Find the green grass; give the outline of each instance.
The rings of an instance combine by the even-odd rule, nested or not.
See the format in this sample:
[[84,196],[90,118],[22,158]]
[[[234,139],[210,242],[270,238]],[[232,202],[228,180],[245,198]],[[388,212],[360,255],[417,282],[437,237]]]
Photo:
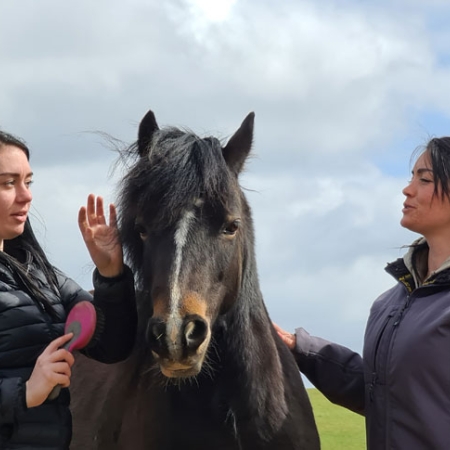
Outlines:
[[359,415],[339,406],[335,405],[328,400],[316,389],[308,389],[308,393],[312,404],[321,442],[321,450],[363,450],[366,448],[365,443],[365,435],[364,418]]

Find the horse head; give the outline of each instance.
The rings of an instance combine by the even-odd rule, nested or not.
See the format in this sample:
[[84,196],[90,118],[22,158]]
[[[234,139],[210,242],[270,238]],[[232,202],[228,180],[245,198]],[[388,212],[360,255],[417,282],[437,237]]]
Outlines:
[[151,305],[145,333],[148,344],[164,376],[171,378],[183,378],[197,375],[201,371],[210,344],[215,320],[233,307],[239,293],[246,256],[246,241],[253,238],[249,208],[238,182],[238,177],[251,148],[253,136],[254,114],[250,113],[244,120],[240,127],[224,146],[214,137],[201,138],[192,133],[175,128],[159,129],[153,112],[149,111],[140,123],[137,142],[133,147],[137,160],[124,179],[119,199],[119,219],[121,234],[126,254],[137,276],[138,288],[142,291],[143,301]]

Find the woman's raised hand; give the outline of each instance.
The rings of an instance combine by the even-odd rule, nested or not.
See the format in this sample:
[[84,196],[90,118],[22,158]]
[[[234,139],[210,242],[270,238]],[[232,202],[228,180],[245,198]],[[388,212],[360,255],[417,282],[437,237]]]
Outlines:
[[118,231],[117,226],[116,210],[112,203],[109,207],[109,224],[107,224],[104,212],[103,201],[102,197],[89,194],[87,201],[87,206],[80,208],[78,219],[80,230],[90,255],[100,274],[105,277],[113,277],[121,274],[123,270],[123,253]]

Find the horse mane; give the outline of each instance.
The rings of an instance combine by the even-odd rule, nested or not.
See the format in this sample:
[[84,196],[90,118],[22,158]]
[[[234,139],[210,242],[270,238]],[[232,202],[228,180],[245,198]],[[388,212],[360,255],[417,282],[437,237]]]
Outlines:
[[[239,356],[239,367],[235,370],[240,373],[239,381],[242,397],[247,399],[246,403],[239,402],[235,412],[237,417],[248,422],[253,431],[264,440],[269,440],[281,427],[288,413],[285,388],[283,380],[283,369],[275,340],[271,330],[273,329],[259,286],[256,259],[254,252],[253,225],[250,223],[247,229],[246,247],[244,253],[242,283],[238,298],[233,309],[225,317],[228,346],[234,357]],[[250,218],[249,205],[246,206]]]

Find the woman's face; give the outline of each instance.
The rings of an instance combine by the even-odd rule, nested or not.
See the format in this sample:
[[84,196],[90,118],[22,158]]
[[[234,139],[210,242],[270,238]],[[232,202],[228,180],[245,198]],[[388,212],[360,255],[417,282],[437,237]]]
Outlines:
[[428,240],[435,236],[443,235],[447,236],[450,235],[450,200],[446,197],[442,199],[439,188],[437,195],[434,195],[435,186],[433,176],[433,172],[429,155],[426,151],[425,153],[420,156],[415,165],[412,172],[412,178],[409,184],[402,191],[406,198],[404,203],[403,214],[401,221],[402,226],[414,232],[420,233]]
[[3,244],[4,240],[12,239],[23,233],[25,224],[32,199],[30,188],[32,177],[31,169],[25,153],[22,149],[11,145],[0,145],[0,249],[3,250]]

